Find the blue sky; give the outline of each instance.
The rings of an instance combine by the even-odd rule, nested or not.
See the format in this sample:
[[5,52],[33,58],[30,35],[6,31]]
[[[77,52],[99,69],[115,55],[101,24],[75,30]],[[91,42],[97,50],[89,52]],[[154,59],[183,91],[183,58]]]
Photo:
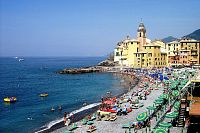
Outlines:
[[104,56],[112,52],[117,42],[123,39],[126,35],[130,35],[132,38],[136,38],[136,31],[141,19],[142,18],[147,30],[147,37],[151,39],[161,39],[170,35],[176,37],[180,37],[190,33],[200,28],[200,7],[199,9],[200,1],[198,0],[0,0],[0,56]]

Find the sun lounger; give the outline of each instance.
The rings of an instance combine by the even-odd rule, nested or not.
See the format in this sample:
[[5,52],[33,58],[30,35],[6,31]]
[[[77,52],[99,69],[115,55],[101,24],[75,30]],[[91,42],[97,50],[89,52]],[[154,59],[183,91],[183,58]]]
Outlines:
[[93,121],[89,121],[88,120],[87,125],[91,125],[95,123]]
[[110,117],[110,121],[115,121],[117,119],[116,115],[114,115]]
[[109,121],[110,120],[110,116],[108,115],[107,115],[102,119],[105,121]]
[[96,115],[94,113],[90,120],[92,121],[96,119]]
[[76,129],[77,128],[78,128],[77,124],[75,123],[73,123],[71,129],[70,127],[69,131],[72,131]]
[[123,123],[122,128],[133,128],[133,127],[132,123],[126,123],[128,124],[124,124]]
[[96,130],[96,127],[94,126],[90,126],[87,131],[88,132],[92,132]]
[[85,119],[82,120],[82,125],[86,125],[87,124],[87,120]]

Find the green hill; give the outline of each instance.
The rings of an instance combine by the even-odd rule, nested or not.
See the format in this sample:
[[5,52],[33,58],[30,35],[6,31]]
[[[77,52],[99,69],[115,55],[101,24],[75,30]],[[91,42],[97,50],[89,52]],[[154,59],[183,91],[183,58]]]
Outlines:
[[172,36],[169,36],[161,40],[164,41],[162,42],[168,43],[173,41],[177,39],[178,38],[176,38]]
[[196,40],[200,40],[200,29],[199,29],[183,37],[186,37],[191,38]]

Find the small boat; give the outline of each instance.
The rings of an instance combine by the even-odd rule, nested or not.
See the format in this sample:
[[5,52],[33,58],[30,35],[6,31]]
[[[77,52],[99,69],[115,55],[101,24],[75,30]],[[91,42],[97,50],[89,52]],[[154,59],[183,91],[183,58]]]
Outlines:
[[24,61],[24,60],[25,59],[21,58],[18,60],[19,62]]
[[48,95],[48,93],[43,93],[38,96],[42,97],[47,97]]
[[6,102],[13,103],[17,101],[17,98],[15,97],[6,97],[5,99],[4,97],[4,102]]

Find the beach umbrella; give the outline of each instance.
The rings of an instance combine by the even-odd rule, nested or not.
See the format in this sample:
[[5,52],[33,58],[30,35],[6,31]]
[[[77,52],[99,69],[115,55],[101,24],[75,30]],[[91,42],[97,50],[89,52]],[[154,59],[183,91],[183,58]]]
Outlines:
[[167,122],[161,122],[157,125],[159,125],[159,127],[168,128],[172,127],[172,124]]
[[169,97],[169,95],[164,93],[159,97],[163,99],[168,99]]
[[169,113],[168,113],[164,116],[167,118],[176,118],[178,116],[178,112],[171,112]]
[[153,102],[156,104],[162,104],[163,103],[163,99],[159,98],[160,99],[157,99]]
[[147,112],[142,112],[144,113],[139,114],[136,119],[138,121],[143,121],[148,117]]
[[174,105],[174,108],[178,110],[180,106],[180,102],[177,101]]
[[167,133],[167,131],[162,128],[159,128],[155,129],[153,133]]
[[173,90],[172,93],[172,95],[177,97],[178,95],[179,97],[179,91],[177,90]]

